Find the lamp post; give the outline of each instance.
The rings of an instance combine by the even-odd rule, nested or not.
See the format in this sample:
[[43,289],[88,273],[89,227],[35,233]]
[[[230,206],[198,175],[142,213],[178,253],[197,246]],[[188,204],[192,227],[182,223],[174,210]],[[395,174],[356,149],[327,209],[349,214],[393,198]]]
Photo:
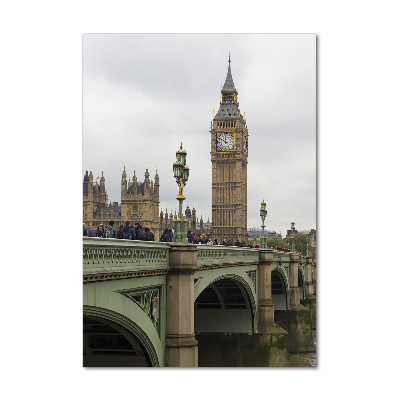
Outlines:
[[262,236],[260,239],[260,248],[266,248],[267,246],[267,239],[265,236],[264,232],[265,224],[264,224],[266,216],[267,216],[266,204],[263,198],[263,200],[261,203],[260,214],[262,221],[262,226],[261,224],[262,230]]
[[189,176],[189,169],[186,164],[186,157],[187,153],[182,147],[182,141],[180,148],[176,153],[176,160],[173,166],[173,173],[179,188],[179,194],[177,195],[177,199],[179,203],[179,211],[177,216],[174,216],[174,233],[172,241],[175,242],[188,242],[186,234],[188,221],[185,214],[183,217],[182,208],[182,204],[185,197],[182,193],[184,185],[185,186]]
[[295,252],[294,235],[294,229],[295,231],[294,224],[296,223],[292,222],[291,225],[291,229],[292,233],[291,237],[292,241],[291,243],[290,250],[291,252]]

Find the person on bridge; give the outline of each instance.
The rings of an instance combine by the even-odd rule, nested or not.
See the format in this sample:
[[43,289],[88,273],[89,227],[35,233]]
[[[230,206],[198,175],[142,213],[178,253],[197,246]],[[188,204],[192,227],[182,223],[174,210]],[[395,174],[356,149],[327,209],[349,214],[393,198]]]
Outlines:
[[168,228],[165,228],[165,229],[160,238],[160,242],[168,242]]
[[119,239],[123,239],[123,230],[124,226],[122,225],[120,225],[120,229],[116,232],[116,238]]
[[87,236],[90,237],[96,237],[97,235],[97,231],[94,223],[93,223],[91,228],[88,231]]
[[234,242],[234,246],[235,246],[239,247],[240,245],[240,243],[238,239],[237,239],[235,243]]
[[115,221],[111,220],[105,230],[105,237],[108,238],[116,238],[116,230],[113,226],[114,222]]
[[193,236],[190,229],[189,229],[187,233],[188,244],[189,243],[193,243]]
[[226,239],[223,239],[222,245],[224,246],[228,246],[228,243]]
[[100,224],[97,229],[96,236],[99,237],[103,238],[104,236],[103,224]]
[[134,227],[133,231],[135,231],[135,238],[132,237],[132,240],[141,240],[145,241],[147,236],[146,233],[145,229],[141,226],[139,222],[136,222]]
[[145,226],[146,237],[145,241],[154,241],[154,236],[153,232],[151,232],[150,228],[146,227]]
[[202,244],[206,244],[206,237],[204,233],[202,233],[200,237],[200,243]]
[[83,223],[83,236],[87,236],[87,227],[85,223]]
[[125,239],[131,239],[133,229],[130,225],[130,221],[126,221],[125,224],[124,228],[123,226],[122,238]]

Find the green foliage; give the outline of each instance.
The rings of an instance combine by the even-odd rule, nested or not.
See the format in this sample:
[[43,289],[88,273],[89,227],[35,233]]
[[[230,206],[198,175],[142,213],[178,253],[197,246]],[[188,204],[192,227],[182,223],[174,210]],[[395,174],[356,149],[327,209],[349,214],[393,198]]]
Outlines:
[[283,240],[276,236],[267,239],[267,246],[268,248],[273,247],[274,249],[277,247],[285,248],[287,245]]
[[252,239],[248,242],[250,243],[254,246],[257,242],[257,240],[255,236],[252,236]]
[[[295,234],[292,240],[292,235],[290,235],[286,241],[290,247],[293,241],[295,245],[295,251],[302,254],[302,255],[306,255],[307,247],[307,237],[309,236],[303,233],[298,233],[300,234]],[[311,248],[309,245],[308,249],[311,250]]]

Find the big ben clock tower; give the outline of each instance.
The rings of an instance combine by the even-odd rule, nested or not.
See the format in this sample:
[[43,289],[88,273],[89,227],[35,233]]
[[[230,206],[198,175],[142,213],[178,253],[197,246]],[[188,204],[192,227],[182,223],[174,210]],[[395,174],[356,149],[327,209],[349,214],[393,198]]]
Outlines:
[[237,97],[238,93],[234,85],[230,64],[230,53],[228,71],[224,85],[221,91],[221,98],[219,110],[213,119],[211,130],[212,191],[212,216],[213,236],[222,243],[223,239],[231,239],[233,243],[237,239],[247,241],[247,168],[248,146],[248,131],[245,118],[241,115]]

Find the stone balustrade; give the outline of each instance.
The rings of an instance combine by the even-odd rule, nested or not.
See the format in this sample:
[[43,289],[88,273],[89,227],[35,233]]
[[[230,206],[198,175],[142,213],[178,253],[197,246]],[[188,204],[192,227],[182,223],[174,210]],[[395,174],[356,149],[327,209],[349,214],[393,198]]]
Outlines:
[[197,262],[199,267],[217,265],[221,266],[226,265],[250,263],[251,264],[258,264],[259,260],[259,254],[258,249],[252,249],[244,247],[240,247],[216,245],[197,245],[199,250],[197,254]]
[[[139,241],[83,237],[83,271],[84,275],[90,275],[109,272],[143,271],[150,270],[169,270],[169,257],[170,247],[168,243]],[[246,247],[206,245],[198,244],[197,262],[198,268],[222,267],[235,265],[252,264],[259,264],[259,249],[251,249]],[[272,253],[272,269],[277,269],[288,270],[290,259],[290,253],[285,252],[274,251]],[[303,271],[305,264],[305,257],[299,257],[299,266]]]
[[124,267],[132,270],[136,269],[141,270],[145,268],[156,269],[168,269],[169,263],[169,245],[166,243],[138,241],[98,238],[91,238],[83,237],[83,264],[84,274],[88,270],[118,268]]

